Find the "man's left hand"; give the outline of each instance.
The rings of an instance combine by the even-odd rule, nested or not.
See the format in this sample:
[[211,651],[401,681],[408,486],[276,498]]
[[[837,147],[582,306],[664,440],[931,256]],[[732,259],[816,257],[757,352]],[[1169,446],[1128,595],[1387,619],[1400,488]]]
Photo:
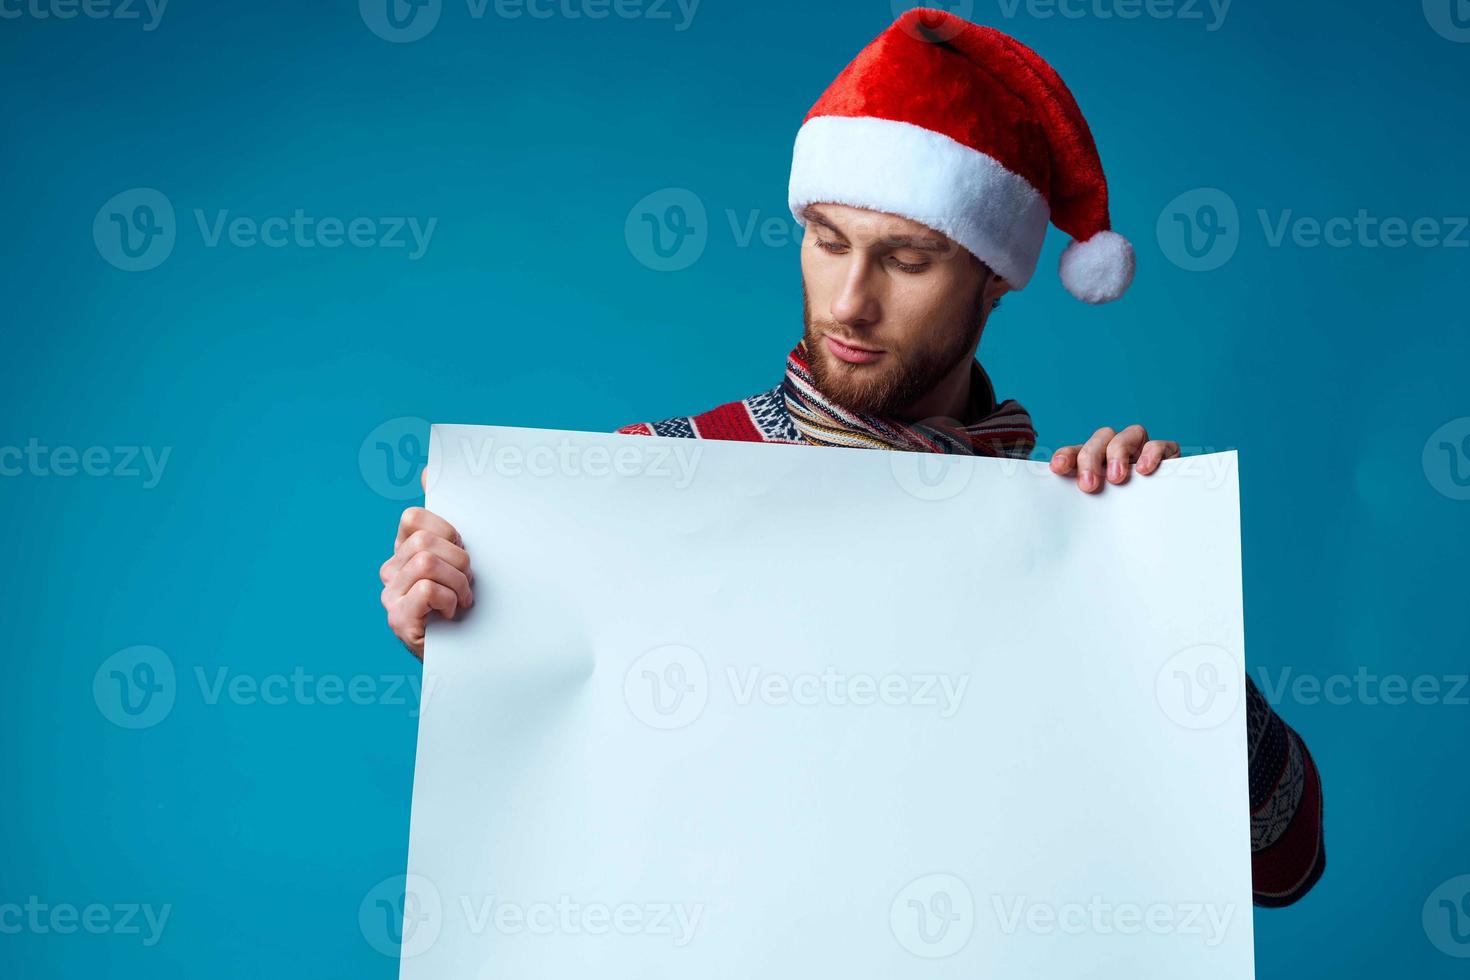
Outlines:
[[1147,431],[1140,425],[1134,424],[1118,432],[1109,427],[1099,428],[1085,444],[1062,447],[1052,457],[1050,467],[1054,473],[1064,476],[1075,476],[1078,487],[1086,493],[1096,493],[1102,489],[1104,481],[1118,485],[1127,482],[1132,466],[1136,463],[1138,474],[1146,476],[1156,471],[1163,460],[1179,457],[1181,452],[1178,442],[1163,440],[1150,440]]

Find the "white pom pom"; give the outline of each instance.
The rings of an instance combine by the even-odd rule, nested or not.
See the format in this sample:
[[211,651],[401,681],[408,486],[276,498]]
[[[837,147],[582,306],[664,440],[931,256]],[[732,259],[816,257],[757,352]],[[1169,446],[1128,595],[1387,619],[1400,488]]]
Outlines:
[[1068,245],[1061,256],[1059,270],[1062,281],[1067,290],[1078,299],[1095,304],[1105,303],[1119,298],[1132,282],[1135,268],[1135,256],[1131,244],[1122,236],[1112,231],[1101,231],[1082,241],[1075,241]]

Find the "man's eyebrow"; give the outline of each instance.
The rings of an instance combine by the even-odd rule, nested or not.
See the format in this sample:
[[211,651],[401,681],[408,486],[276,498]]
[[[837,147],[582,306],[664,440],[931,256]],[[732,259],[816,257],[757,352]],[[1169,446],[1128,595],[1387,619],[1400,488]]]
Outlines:
[[[892,248],[907,248],[930,252],[944,252],[949,250],[949,244],[942,239],[930,237],[905,236],[882,238],[882,243]],[[809,223],[816,223],[846,240],[847,236],[813,206],[809,205],[802,210],[802,217]]]
[[817,224],[844,238],[846,237],[843,233],[824,216],[812,206],[808,205],[802,210],[802,216],[807,222]]

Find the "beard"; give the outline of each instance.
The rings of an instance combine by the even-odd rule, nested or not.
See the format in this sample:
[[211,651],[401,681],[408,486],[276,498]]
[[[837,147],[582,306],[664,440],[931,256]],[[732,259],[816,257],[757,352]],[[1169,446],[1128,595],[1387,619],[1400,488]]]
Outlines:
[[936,333],[940,340],[926,346],[917,344],[909,348],[886,348],[886,355],[874,364],[850,364],[834,356],[822,341],[822,335],[830,328],[840,336],[849,332],[833,321],[813,322],[806,288],[803,282],[803,310],[804,338],[813,381],[824,396],[849,410],[868,415],[895,417],[922,398],[961,361],[971,357],[983,325],[984,289],[977,289],[975,298],[961,320]]

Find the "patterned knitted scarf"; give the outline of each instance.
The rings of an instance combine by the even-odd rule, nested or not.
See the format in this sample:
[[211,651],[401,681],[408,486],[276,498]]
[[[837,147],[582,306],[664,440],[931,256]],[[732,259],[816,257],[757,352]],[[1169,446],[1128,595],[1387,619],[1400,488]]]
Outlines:
[[789,416],[806,442],[814,445],[901,450],[998,457],[1027,458],[1034,448],[1037,438],[1029,413],[1017,402],[1009,399],[997,405],[989,378],[977,362],[973,363],[972,390],[982,416],[977,420],[963,424],[910,423],[851,411],[827,399],[816,387],[809,365],[804,340],[788,356],[782,391]]

